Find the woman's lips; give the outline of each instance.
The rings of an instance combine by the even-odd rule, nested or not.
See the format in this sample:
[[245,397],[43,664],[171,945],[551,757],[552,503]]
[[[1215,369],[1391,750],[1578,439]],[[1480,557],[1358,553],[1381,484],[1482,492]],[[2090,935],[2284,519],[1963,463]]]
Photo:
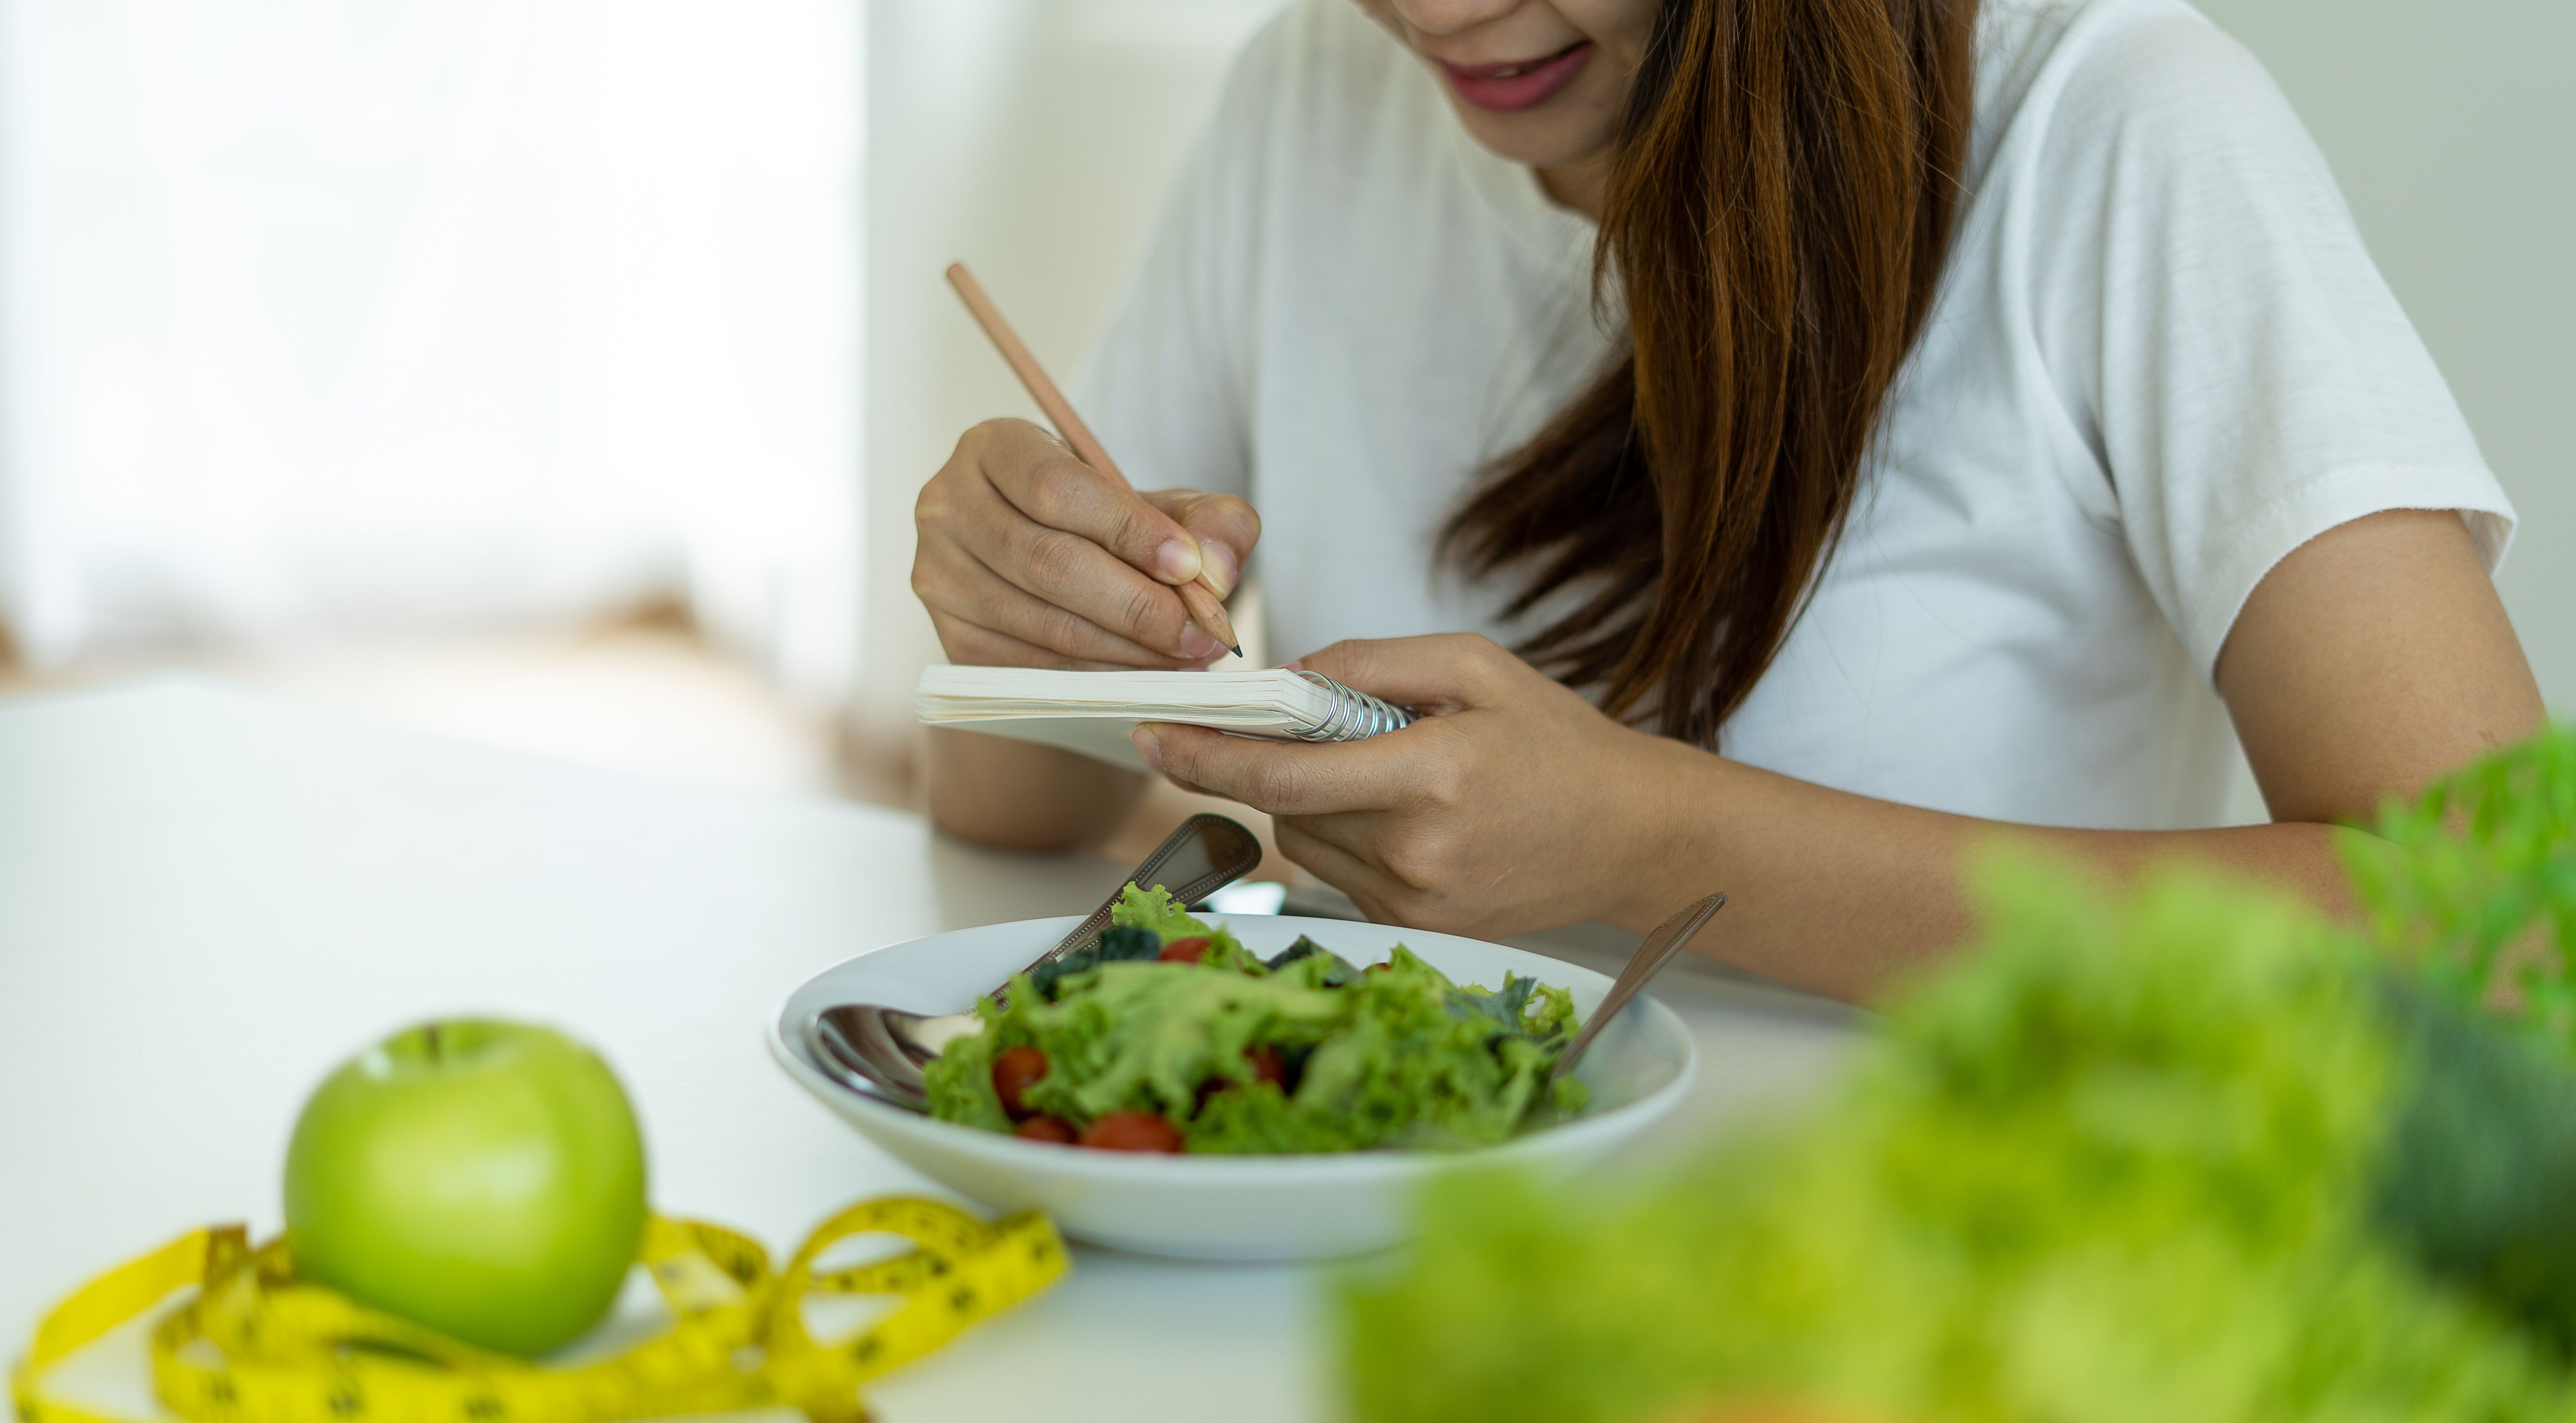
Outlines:
[[1440,66],[1463,102],[1494,112],[1515,112],[1532,108],[1557,95],[1575,79],[1593,52],[1593,44],[1586,40],[1557,53],[1534,60],[1466,66],[1441,62]]

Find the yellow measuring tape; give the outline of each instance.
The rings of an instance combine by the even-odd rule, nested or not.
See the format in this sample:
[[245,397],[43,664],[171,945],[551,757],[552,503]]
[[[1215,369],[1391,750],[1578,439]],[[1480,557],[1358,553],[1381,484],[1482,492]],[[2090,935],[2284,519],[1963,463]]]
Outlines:
[[[156,1396],[189,1423],[571,1423],[786,1405],[821,1423],[865,1418],[860,1383],[939,1347],[971,1324],[1040,1292],[1066,1270],[1065,1249],[1049,1221],[1032,1213],[989,1223],[940,1202],[899,1198],[862,1203],[825,1222],[776,1273],[759,1243],[719,1225],[652,1217],[640,1253],[673,1316],[672,1327],[623,1354],[594,1364],[554,1368],[478,1349],[295,1278],[283,1238],[253,1248],[241,1226],[200,1229],[91,1281],[48,1313],[10,1380],[18,1423],[125,1423],[46,1398],[39,1388],[52,1366],[191,1283],[200,1291],[158,1327],[150,1348]],[[826,1343],[810,1335],[801,1312],[808,1294],[900,1296],[897,1308],[854,1337]],[[815,1260],[836,1241],[864,1233],[890,1233],[914,1242],[911,1253],[851,1269],[816,1273]]]

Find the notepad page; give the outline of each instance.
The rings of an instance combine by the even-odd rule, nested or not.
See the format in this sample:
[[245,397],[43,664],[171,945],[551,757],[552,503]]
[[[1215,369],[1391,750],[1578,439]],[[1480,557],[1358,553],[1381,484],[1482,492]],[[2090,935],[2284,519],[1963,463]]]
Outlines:
[[1316,725],[1331,709],[1326,691],[1291,672],[1276,670],[1233,672],[1095,672],[1021,668],[936,666],[925,669],[917,689],[916,709],[921,719],[932,724],[1031,718],[1090,718],[1173,721],[1262,734],[1287,735]]

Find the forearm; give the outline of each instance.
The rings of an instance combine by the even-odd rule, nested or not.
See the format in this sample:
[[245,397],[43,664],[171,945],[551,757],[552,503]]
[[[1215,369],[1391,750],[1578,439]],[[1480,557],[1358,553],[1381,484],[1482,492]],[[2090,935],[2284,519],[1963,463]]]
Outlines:
[[2189,857],[2274,883],[2336,914],[2349,906],[2330,826],[2304,823],[2160,832],[2048,829],[1946,814],[1835,791],[1664,741],[1668,762],[1639,807],[1647,865],[1614,917],[1626,927],[1644,930],[1677,905],[1716,889],[1730,893],[1728,910],[1697,946],[1714,957],[1792,984],[1849,999],[1865,1001],[1966,940],[1975,925],[1961,877],[1980,847],[2014,840],[2067,853],[2118,879],[2173,858]]
[[1060,850],[1088,846],[1104,840],[1122,824],[1145,789],[1145,776],[1062,750],[980,733],[934,728],[930,730],[925,769],[930,817],[944,830],[980,845],[1019,850]]

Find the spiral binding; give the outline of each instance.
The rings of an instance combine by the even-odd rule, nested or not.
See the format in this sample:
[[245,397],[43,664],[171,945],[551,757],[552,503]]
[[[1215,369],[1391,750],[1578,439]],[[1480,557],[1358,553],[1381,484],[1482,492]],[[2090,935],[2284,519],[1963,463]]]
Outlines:
[[1402,729],[1416,719],[1415,712],[1346,686],[1320,674],[1302,669],[1298,675],[1327,692],[1331,699],[1330,708],[1319,723],[1296,734],[1299,739],[1310,742],[1348,742]]

